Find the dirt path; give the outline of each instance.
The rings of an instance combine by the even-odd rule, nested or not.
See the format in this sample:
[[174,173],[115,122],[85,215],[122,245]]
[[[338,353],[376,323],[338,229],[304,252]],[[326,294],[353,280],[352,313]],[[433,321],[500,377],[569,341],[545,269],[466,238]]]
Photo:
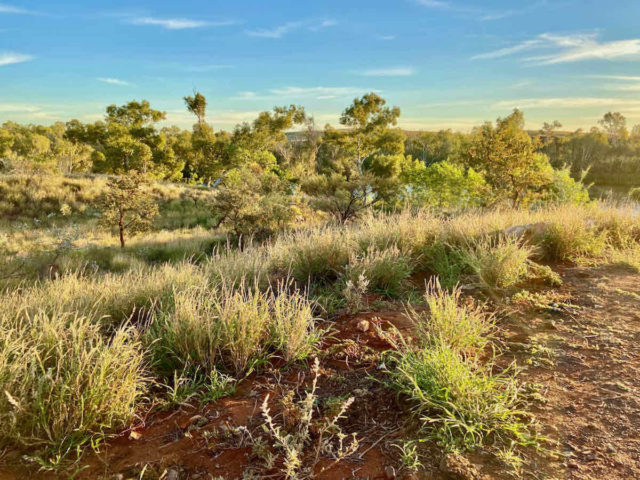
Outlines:
[[[577,309],[560,314],[546,313],[525,317],[516,314],[510,327],[513,333],[511,347],[524,346],[525,353],[517,354],[521,363],[532,363],[521,378],[540,386],[540,393],[547,403],[539,402],[534,410],[541,423],[547,425],[545,432],[551,438],[559,440],[558,449],[561,454],[557,461],[546,459],[532,462],[527,477],[589,480],[640,479],[640,276],[618,268],[597,269],[568,268],[561,271],[565,284],[561,291]],[[547,352],[539,346],[551,348]]]

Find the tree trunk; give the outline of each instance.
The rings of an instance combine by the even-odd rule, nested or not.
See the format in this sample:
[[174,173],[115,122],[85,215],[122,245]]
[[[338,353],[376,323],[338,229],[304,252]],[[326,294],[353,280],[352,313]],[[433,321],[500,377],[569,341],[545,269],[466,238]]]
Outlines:
[[119,219],[118,228],[119,226],[119,232],[120,244],[121,248],[125,248],[125,244],[124,229],[125,231],[123,220],[123,214],[124,213],[120,212]]

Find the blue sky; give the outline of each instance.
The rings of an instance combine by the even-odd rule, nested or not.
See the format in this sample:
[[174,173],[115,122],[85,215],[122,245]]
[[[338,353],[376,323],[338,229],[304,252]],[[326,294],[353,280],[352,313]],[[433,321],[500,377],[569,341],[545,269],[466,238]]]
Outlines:
[[154,107],[167,111],[168,123],[189,127],[195,120],[186,112],[181,98],[198,88],[209,100],[208,121],[216,128],[228,128],[274,106],[293,103],[304,105],[320,125],[336,122],[339,114],[354,97],[374,90],[402,109],[401,125],[406,128],[435,130],[443,128],[466,131],[484,121],[508,114],[514,106],[524,109],[528,128],[538,128],[543,121],[560,120],[566,128],[591,127],[609,109],[623,112],[631,124],[640,123],[640,0],[531,0],[335,0],[171,1],[167,0],[91,2],[87,0],[0,2],[0,119],[47,124],[72,118],[90,121],[103,117],[105,105],[146,98]]

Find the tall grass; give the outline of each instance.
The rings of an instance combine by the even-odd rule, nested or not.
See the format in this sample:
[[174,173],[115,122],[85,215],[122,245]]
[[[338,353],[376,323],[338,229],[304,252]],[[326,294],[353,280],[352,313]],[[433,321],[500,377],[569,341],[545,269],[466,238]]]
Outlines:
[[414,262],[410,256],[402,253],[397,246],[392,245],[379,251],[371,246],[362,254],[352,254],[348,265],[345,270],[346,279],[356,285],[362,275],[368,280],[368,286],[371,291],[383,293],[392,296],[398,295],[405,287],[406,280],[412,273],[414,266]]
[[254,288],[233,288],[223,285],[219,291],[197,288],[174,293],[174,310],[158,312],[147,334],[147,340],[154,353],[155,360],[154,365],[162,371],[195,367],[209,372],[221,367],[231,371],[236,375],[241,375],[267,359],[270,355],[278,353],[287,361],[302,359],[313,352],[320,338],[321,332],[316,328],[309,300],[299,292],[289,293],[282,289],[262,292]]
[[504,289],[512,287],[525,278],[528,272],[527,262],[534,252],[533,248],[515,239],[508,237],[500,237],[496,239],[485,237],[478,240],[469,242],[467,247],[460,249],[460,258],[476,276],[480,284],[490,290]]
[[457,350],[468,352],[475,350],[482,350],[488,342],[487,336],[493,328],[493,318],[485,314],[481,306],[471,301],[465,304],[461,300],[461,287],[454,287],[451,292],[442,288],[437,278],[428,284],[424,298],[429,309],[418,311],[409,307],[407,314],[414,323],[417,337],[421,344],[426,347],[443,342]]
[[70,313],[38,313],[19,319],[2,314],[0,318],[0,429],[0,441],[4,444],[59,449],[83,443],[93,435],[125,426],[135,413],[136,403],[145,391],[147,380],[143,351],[136,331],[128,326],[120,327],[108,338],[103,335],[96,318]]

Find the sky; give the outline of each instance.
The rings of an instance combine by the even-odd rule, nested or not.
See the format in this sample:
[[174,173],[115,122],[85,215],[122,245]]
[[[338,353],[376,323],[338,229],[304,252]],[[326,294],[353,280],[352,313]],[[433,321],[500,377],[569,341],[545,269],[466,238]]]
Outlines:
[[147,98],[155,108],[167,111],[167,123],[189,128],[195,120],[185,109],[182,97],[200,90],[209,100],[207,119],[216,129],[227,129],[277,105],[302,104],[319,125],[337,124],[340,113],[355,98],[373,90],[403,110],[399,125],[407,129],[470,131],[471,127],[508,115],[515,106],[524,111],[528,129],[539,129],[544,121],[560,120],[566,130],[593,127],[606,111],[621,111],[632,125],[640,122],[640,0],[297,0],[216,0],[93,1],[85,0],[0,2],[0,121],[46,124],[77,118],[85,122],[102,119],[106,105]]

